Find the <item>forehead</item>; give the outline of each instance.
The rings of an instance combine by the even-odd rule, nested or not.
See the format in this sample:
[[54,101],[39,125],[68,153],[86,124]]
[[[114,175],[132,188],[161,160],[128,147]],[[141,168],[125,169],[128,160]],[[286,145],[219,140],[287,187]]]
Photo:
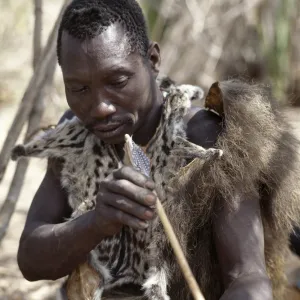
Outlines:
[[116,23],[107,28],[106,30],[99,35],[91,39],[87,39],[83,41],[75,38],[66,32],[64,31],[62,35],[61,59],[61,63],[63,71],[68,73],[79,67],[88,66],[102,68],[109,67],[110,65],[117,64],[127,61],[130,56],[132,62],[132,50],[127,36],[123,27],[120,24]]

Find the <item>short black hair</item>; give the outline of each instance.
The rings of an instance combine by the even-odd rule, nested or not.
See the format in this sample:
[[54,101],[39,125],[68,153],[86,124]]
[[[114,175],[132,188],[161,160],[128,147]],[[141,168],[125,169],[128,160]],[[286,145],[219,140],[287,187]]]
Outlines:
[[135,0],[73,0],[64,13],[59,30],[57,44],[57,53],[58,63],[61,64],[61,45],[62,33],[64,30],[74,37],[80,40],[90,39],[99,35],[109,26],[117,22],[123,25],[132,50],[138,51],[143,57],[146,57],[149,44],[146,22],[140,6]]

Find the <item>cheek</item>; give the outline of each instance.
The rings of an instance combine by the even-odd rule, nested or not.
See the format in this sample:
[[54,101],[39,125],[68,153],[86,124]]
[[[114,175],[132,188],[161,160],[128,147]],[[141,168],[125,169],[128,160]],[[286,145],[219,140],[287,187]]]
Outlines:
[[134,110],[139,111],[149,106],[151,101],[151,82],[150,78],[148,74],[142,74],[144,73],[140,74],[136,74],[135,78],[132,81],[132,85],[130,89],[131,91],[130,100],[131,106]]
[[89,110],[89,106],[88,101],[85,101],[85,99],[77,99],[79,98],[75,96],[70,93],[66,90],[66,96],[67,102],[69,106],[72,111],[79,119],[83,121],[88,118]]

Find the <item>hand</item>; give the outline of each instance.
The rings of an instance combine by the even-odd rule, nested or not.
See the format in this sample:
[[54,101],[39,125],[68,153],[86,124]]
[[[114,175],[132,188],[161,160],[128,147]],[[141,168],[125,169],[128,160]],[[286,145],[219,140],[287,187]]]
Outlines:
[[113,173],[113,178],[109,180],[101,182],[96,202],[95,215],[96,223],[99,229],[104,236],[114,235],[120,231],[123,225],[129,226],[135,229],[145,229],[148,225],[148,221],[152,220],[154,216],[154,208],[156,201],[156,195],[152,192],[155,188],[155,183],[131,167],[123,167]]

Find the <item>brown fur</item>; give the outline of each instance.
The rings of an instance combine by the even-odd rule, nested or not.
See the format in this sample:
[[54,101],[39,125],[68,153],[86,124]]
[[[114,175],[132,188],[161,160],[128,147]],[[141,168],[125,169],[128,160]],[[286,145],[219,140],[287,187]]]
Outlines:
[[[67,283],[67,294],[68,300],[94,300],[93,296],[97,288],[100,284],[100,278],[98,273],[86,263],[85,263],[77,267],[72,273],[69,277]],[[130,300],[145,300],[144,296],[132,296],[140,291],[134,291],[131,287],[127,292],[123,290],[121,291],[117,289],[112,292],[110,290],[107,296],[107,292],[105,292],[101,300],[111,300],[115,299]]]
[[98,287],[101,283],[101,279],[96,271],[87,264],[89,263],[84,263],[77,267],[71,274],[68,279],[67,284],[67,292],[68,300],[83,300],[81,299],[89,300],[93,300],[93,296]]
[[[223,293],[222,280],[219,273],[219,268],[212,235],[212,214],[216,212],[221,205],[228,205],[234,210],[238,205],[235,201],[236,188],[241,187],[245,193],[260,196],[261,210],[265,236],[265,256],[268,273],[272,281],[275,300],[282,299],[285,280],[283,268],[285,254],[288,247],[288,237],[294,226],[300,219],[300,178],[298,148],[298,142],[291,133],[290,129],[277,108],[268,89],[263,86],[245,83],[238,80],[232,80],[213,85],[214,91],[209,93],[209,97],[223,97],[212,101],[206,100],[206,105],[220,113],[224,116],[224,130],[217,140],[216,148],[224,150],[222,159],[201,165],[197,159],[180,171],[173,183],[173,187],[177,189],[179,207],[175,205],[167,208],[173,224],[179,235],[189,232],[187,251],[190,263],[204,293],[206,300],[218,300]],[[174,279],[170,295],[172,299],[187,299],[188,289],[182,286],[183,280],[180,276]],[[212,104],[224,102],[222,109]],[[214,90],[219,87],[219,92]]]

